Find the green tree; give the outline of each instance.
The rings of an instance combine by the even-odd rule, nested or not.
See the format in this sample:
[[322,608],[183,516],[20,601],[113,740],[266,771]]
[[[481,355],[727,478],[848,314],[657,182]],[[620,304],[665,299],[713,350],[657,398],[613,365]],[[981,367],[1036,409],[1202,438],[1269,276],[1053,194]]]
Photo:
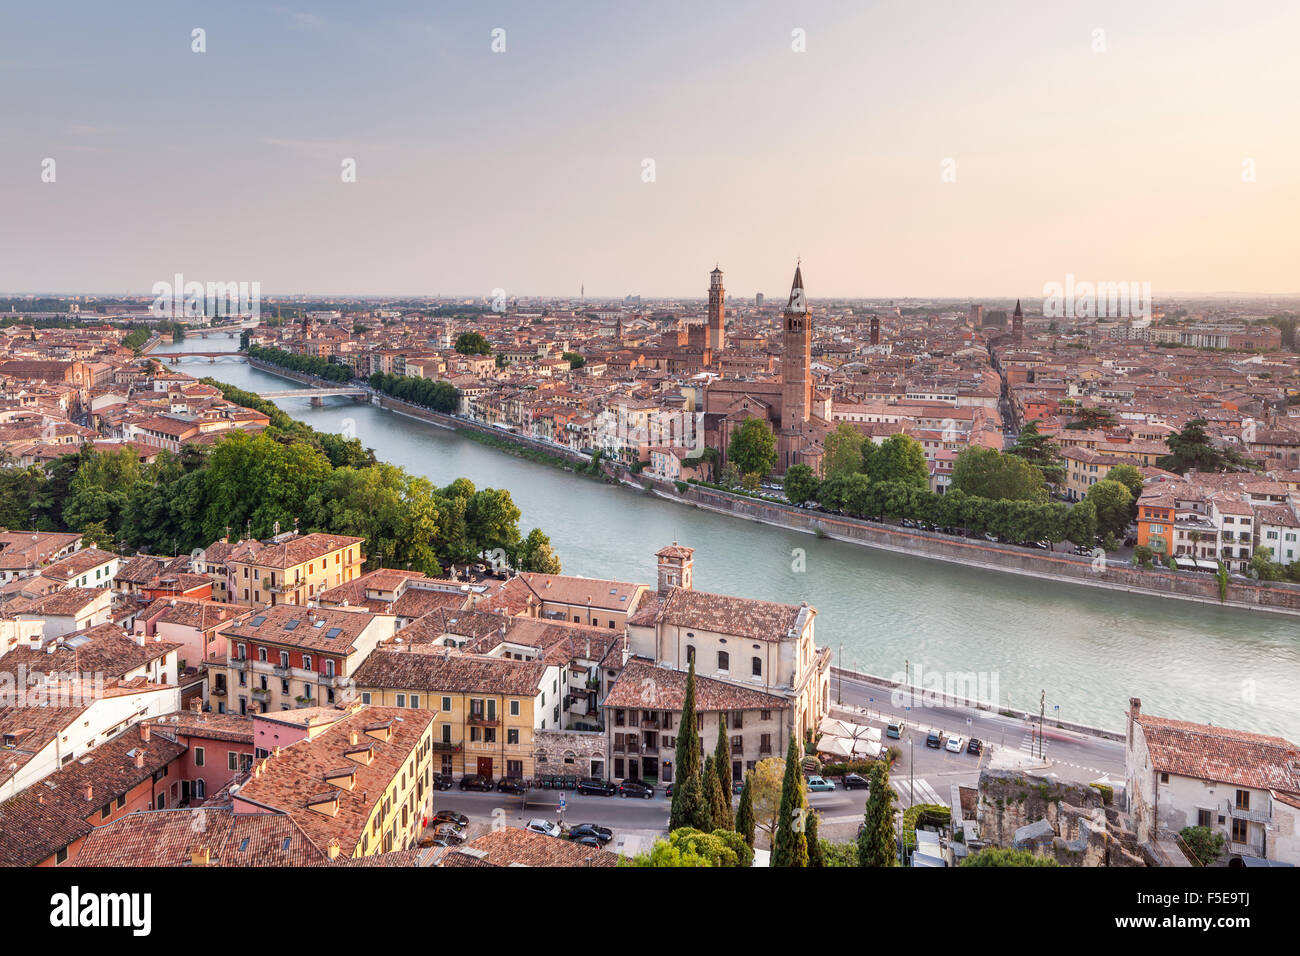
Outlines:
[[1069,422],[1065,427],[1072,430],[1087,430],[1113,428],[1116,423],[1114,414],[1110,409],[1099,407],[1078,408],[1073,421]]
[[824,452],[821,464],[822,478],[826,479],[846,476],[862,471],[862,448],[865,437],[848,422],[841,421],[835,430],[827,435],[824,441]]
[[575,370],[581,368],[585,365],[585,359],[580,353],[574,352],[565,352],[561,354],[564,360],[569,362],[570,370]]
[[887,437],[871,455],[866,464],[867,473],[873,483],[893,482],[921,490],[928,490],[929,470],[922,445],[910,436],[900,432]]
[[708,830],[709,809],[701,786],[700,769],[700,757],[701,747],[698,733],[695,702],[696,695],[694,658],[689,665],[684,703],[679,725],[679,734],[676,741],[674,790],[670,812],[670,831],[683,827],[692,827],[698,830]]
[[1144,481],[1140,471],[1134,465],[1122,464],[1113,467],[1104,475],[1104,479],[1117,481],[1124,485],[1128,490],[1134,502],[1139,499],[1144,488]]
[[1097,533],[1097,515],[1094,503],[1085,499],[1070,508],[1065,521],[1065,538],[1077,545],[1090,548],[1094,546]]
[[484,336],[477,332],[465,332],[458,336],[454,348],[457,353],[468,355],[488,355],[492,352],[491,347]]
[[538,528],[534,528],[529,533],[520,546],[517,564],[519,570],[537,573],[552,574],[562,574],[562,565],[552,548],[548,537]]
[[709,754],[705,757],[700,776],[703,801],[708,813],[708,820],[707,827],[710,831],[714,829],[725,829],[718,818],[718,814],[722,798],[719,790],[713,755]]
[[996,450],[973,445],[961,451],[954,462],[951,487],[969,496],[994,500],[1021,500],[1039,502],[1046,501],[1047,496],[1042,472],[1036,467],[1018,456],[1000,453]]
[[1065,478],[1065,469],[1056,443],[1050,437],[1040,434],[1037,420],[1031,420],[1025,424],[1018,437],[1016,444],[1007,452],[1021,458],[1038,468],[1048,483],[1059,486]]
[[806,840],[808,860],[807,866],[820,868],[827,866],[823,852],[823,843],[818,834],[818,815],[815,810],[810,809],[806,810]]
[[1223,854],[1226,844],[1226,839],[1223,833],[1213,831],[1208,827],[1190,826],[1182,829],[1179,835],[1185,847],[1191,854],[1195,862],[1202,866],[1208,865],[1218,860]]
[[883,760],[872,765],[869,771],[869,791],[864,814],[864,824],[858,836],[858,865],[864,867],[898,866],[894,826],[894,808],[895,794],[889,783],[889,769]]
[[817,497],[819,482],[812,468],[804,463],[796,463],[788,468],[784,477],[784,489],[787,499],[792,503],[798,505]]
[[756,835],[755,830],[755,819],[753,797],[753,772],[749,771],[745,776],[736,815],[735,828],[745,841],[748,846],[753,847]]
[[806,801],[796,738],[792,733],[789,739],[782,786],[780,808],[770,861],[771,867],[806,867],[808,863],[808,848],[806,830]]
[[1104,479],[1090,486],[1085,499],[1095,507],[1098,529],[1103,534],[1122,535],[1131,520],[1133,500],[1128,488],[1119,481]]
[[753,851],[736,832],[720,829],[707,833],[694,828],[681,828],[671,831],[667,840],[659,840],[650,850],[619,862],[621,866],[642,867],[751,867],[753,859]]
[[1207,422],[1203,418],[1187,421],[1180,432],[1165,439],[1170,453],[1157,460],[1158,467],[1180,474],[1193,470],[1208,472],[1250,467],[1245,458],[1234,449],[1217,447],[1206,431]]
[[754,473],[764,476],[770,473],[776,462],[775,437],[766,423],[760,419],[751,418],[745,420],[740,427],[733,432],[728,451],[729,463],[735,464],[741,473],[746,475]]
[[715,829],[735,830],[736,824],[731,803],[732,791],[732,763],[730,743],[727,733],[726,713],[722,711],[719,715],[719,730],[713,758],[713,767],[718,783],[718,799],[713,808],[712,821]]

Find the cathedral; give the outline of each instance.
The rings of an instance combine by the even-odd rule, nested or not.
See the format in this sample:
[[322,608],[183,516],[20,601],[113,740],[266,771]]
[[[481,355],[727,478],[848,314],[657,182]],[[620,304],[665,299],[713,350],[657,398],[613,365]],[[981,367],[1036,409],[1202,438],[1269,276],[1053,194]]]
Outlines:
[[[723,377],[710,382],[705,391],[705,428],[707,444],[720,450],[724,461],[733,431],[749,418],[763,419],[776,435],[777,459],[773,472],[782,475],[792,464],[803,463],[819,471],[825,435],[832,430],[829,395],[814,388],[811,364],[812,328],[801,266],[797,264],[788,302],[782,316],[780,379]],[[722,274],[716,267],[711,276],[708,331],[711,342],[716,334],[720,348],[724,343]]]

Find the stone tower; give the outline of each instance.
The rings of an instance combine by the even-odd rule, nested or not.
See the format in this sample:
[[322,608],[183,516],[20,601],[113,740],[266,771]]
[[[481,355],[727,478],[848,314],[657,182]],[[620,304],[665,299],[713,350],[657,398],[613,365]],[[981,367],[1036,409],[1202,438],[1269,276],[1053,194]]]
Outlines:
[[805,426],[809,419],[812,401],[811,362],[811,328],[807,299],[801,273],[801,266],[797,265],[787,306],[783,315],[783,328],[781,429],[778,439],[778,469],[782,473],[798,460],[798,454],[806,444]]
[[1023,314],[1020,301],[1018,298],[1013,315],[1012,322],[1012,331],[1014,341],[1018,344],[1023,342]]
[[666,593],[671,587],[680,587],[688,590],[693,588],[693,548],[679,546],[675,541],[671,546],[665,547],[656,553],[658,573],[657,583],[659,593]]
[[708,303],[707,347],[716,353],[725,349],[725,290],[723,286],[723,273],[717,266],[710,274],[710,283]]

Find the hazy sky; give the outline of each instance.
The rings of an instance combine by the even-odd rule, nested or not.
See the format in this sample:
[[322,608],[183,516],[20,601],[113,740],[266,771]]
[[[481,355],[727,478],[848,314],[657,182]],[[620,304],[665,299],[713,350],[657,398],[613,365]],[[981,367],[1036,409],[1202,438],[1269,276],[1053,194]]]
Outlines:
[[[550,294],[703,296],[715,262],[731,295],[783,294],[799,255],[811,296],[1036,296],[1048,280],[1151,281],[1153,292],[1300,291],[1300,2],[927,2],[652,2],[400,3],[49,3],[0,5],[0,291],[145,292],[159,279],[259,281],[267,293]],[[190,52],[194,27],[206,30],[206,53]],[[341,182],[341,163],[355,158],[357,182]],[[40,181],[45,158],[56,160],[56,182]],[[505,29],[505,53],[492,53],[492,30]],[[793,30],[805,30],[806,52],[793,52]],[[942,181],[944,159],[955,160],[955,182]],[[642,181],[645,158],[655,161],[655,182]],[[1253,160],[1256,182],[1243,182],[1244,161]]]

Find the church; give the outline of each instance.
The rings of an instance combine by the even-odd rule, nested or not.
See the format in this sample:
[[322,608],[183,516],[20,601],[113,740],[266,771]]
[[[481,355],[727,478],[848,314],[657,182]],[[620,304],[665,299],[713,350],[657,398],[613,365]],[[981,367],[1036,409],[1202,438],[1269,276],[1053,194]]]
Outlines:
[[[763,420],[776,436],[777,460],[772,473],[782,475],[793,463],[807,464],[818,472],[822,460],[824,437],[832,430],[830,394],[815,389],[811,364],[812,326],[800,263],[796,268],[787,305],[782,316],[781,347],[781,373],[779,379],[719,377],[706,386],[704,403],[706,443],[719,450],[724,464],[732,434],[749,417]],[[709,328],[712,336],[716,288],[719,344],[724,342],[721,324],[723,294],[720,270],[714,270],[710,292]]]

